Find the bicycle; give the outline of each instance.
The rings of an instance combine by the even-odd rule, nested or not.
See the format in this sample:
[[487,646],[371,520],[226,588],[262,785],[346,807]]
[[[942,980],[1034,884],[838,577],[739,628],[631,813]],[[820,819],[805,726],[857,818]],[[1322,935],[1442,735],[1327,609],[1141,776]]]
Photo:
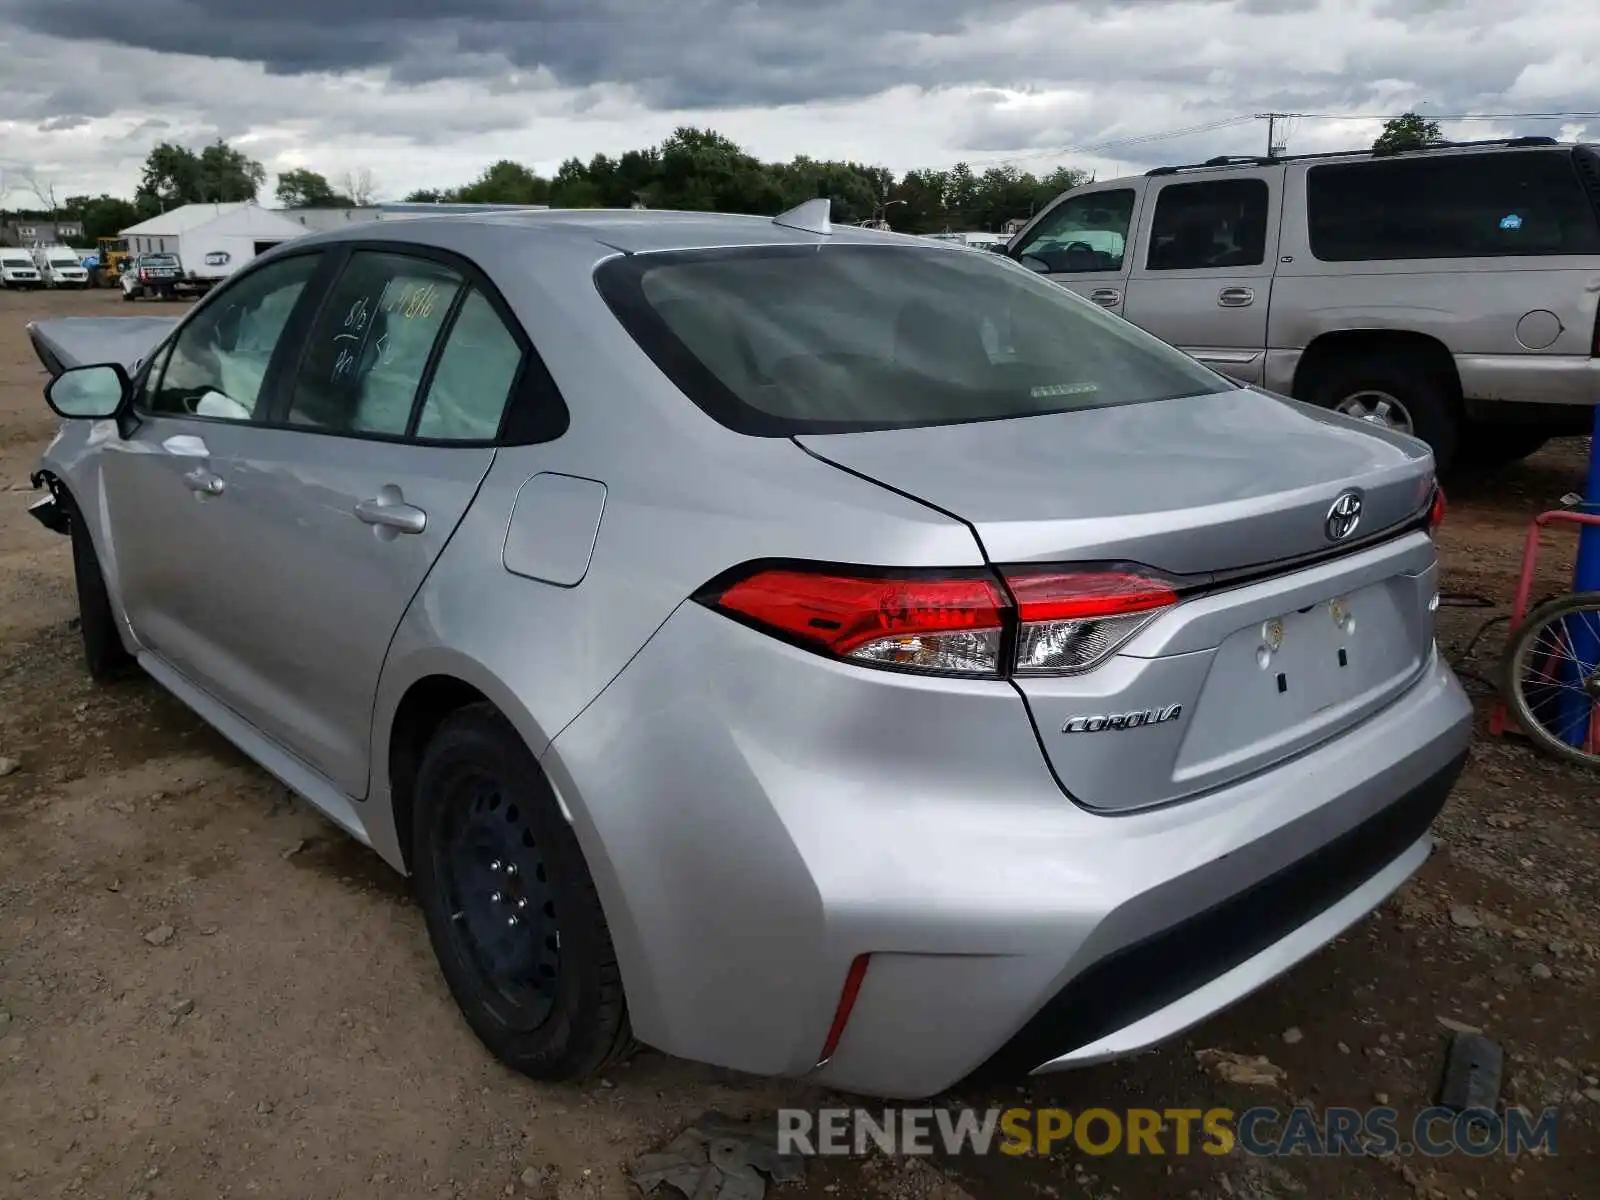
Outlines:
[[1571,493],[1562,499],[1563,508],[1540,513],[1530,524],[1525,539],[1521,573],[1500,672],[1500,699],[1491,715],[1490,731],[1499,737],[1514,723],[1538,748],[1565,761],[1586,766],[1600,766],[1600,592],[1567,592],[1545,600],[1528,612],[1528,604],[1539,547],[1539,535],[1547,525],[1559,523],[1581,526],[1600,526],[1600,505],[1590,505]]

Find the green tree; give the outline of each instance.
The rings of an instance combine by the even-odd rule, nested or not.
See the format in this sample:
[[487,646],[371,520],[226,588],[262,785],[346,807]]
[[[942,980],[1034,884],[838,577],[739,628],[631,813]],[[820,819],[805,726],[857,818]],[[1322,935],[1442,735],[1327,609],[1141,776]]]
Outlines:
[[683,125],[656,146],[628,151],[617,157],[597,153],[587,162],[572,156],[548,179],[513,159],[493,163],[476,179],[463,187],[418,189],[406,197],[407,201],[546,204],[567,208],[646,206],[652,208],[731,212],[772,215],[813,198],[828,197],[836,223],[886,220],[894,229],[914,233],[977,229],[997,231],[1011,218],[1028,216],[1085,178],[1084,173],[1064,166],[1041,178],[1010,167],[991,167],[980,176],[964,164],[948,171],[911,171],[899,180],[887,169],[854,162],[797,157],[786,163],[763,161],[715,130]]
[[476,180],[455,191],[440,193],[438,199],[472,203],[535,204],[548,202],[549,182],[521,164],[510,160],[500,160],[486,168]]
[[189,203],[246,201],[255,199],[267,175],[261,164],[219,140],[198,153],[176,144],[164,142],[154,147],[147,158],[135,201],[141,211],[147,215]]
[[1373,151],[1392,152],[1419,149],[1444,142],[1439,123],[1425,119],[1415,112],[1409,112],[1385,122],[1383,129],[1373,143]]
[[323,174],[307,169],[290,169],[279,174],[275,191],[278,202],[285,208],[334,207],[350,207],[354,204],[351,198],[335,190]]
[[141,214],[133,203],[125,199],[105,194],[96,197],[76,196],[66,198],[61,207],[63,212],[81,222],[84,228],[84,241],[92,245],[98,238],[118,236],[122,230],[138,222]]

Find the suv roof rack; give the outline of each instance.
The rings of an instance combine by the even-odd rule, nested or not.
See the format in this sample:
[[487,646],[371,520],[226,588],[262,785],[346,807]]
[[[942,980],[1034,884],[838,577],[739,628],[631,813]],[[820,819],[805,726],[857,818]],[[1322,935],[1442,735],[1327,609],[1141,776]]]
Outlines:
[[1507,138],[1433,143],[1423,147],[1389,150],[1375,150],[1371,149],[1274,156],[1220,156],[1198,163],[1156,167],[1146,172],[1146,176],[1163,176],[1191,170],[1209,169],[1228,166],[1268,166],[1297,161],[1362,157],[1389,157],[1397,154],[1476,147],[1513,147],[1559,145],[1557,138],[1540,135]]

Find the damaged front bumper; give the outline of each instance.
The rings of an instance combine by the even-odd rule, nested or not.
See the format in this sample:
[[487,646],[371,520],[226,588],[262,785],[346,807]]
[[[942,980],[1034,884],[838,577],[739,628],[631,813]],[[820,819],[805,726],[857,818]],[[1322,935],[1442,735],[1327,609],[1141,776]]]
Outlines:
[[28,512],[44,527],[63,536],[70,533],[70,522],[67,508],[59,484],[53,476],[43,471],[35,471],[30,476],[30,483],[35,490],[44,487],[48,489],[48,494],[29,505]]

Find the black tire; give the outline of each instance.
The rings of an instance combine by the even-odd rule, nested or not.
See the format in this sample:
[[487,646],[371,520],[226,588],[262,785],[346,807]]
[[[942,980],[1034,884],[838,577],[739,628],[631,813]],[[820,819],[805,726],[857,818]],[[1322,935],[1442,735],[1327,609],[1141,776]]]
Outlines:
[[[1559,683],[1523,685],[1530,672],[1535,650],[1552,644],[1547,640],[1541,644],[1540,637],[1558,620],[1581,613],[1589,614],[1591,627],[1600,632],[1600,592],[1570,593],[1552,600],[1528,613],[1506,647],[1501,664],[1501,682],[1502,696],[1517,724],[1538,748],[1555,757],[1574,764],[1590,767],[1600,766],[1600,750],[1592,754],[1570,745],[1547,728],[1543,718],[1533,712],[1534,705],[1554,699],[1556,692],[1567,689]],[[1588,684],[1591,709],[1600,703],[1600,672]]]
[[88,673],[97,682],[110,682],[127,676],[135,661],[124,647],[94,546],[83,519],[75,506],[69,503],[68,512],[75,582],[79,606],[80,630]]
[[1505,466],[1526,458],[1540,450],[1550,439],[1550,435],[1537,427],[1508,424],[1491,424],[1472,422],[1464,425],[1458,449],[1457,461],[1462,465],[1486,470]]
[[126,302],[134,302],[137,298],[137,294],[134,290],[125,289],[123,290],[122,299]]
[[1459,444],[1461,420],[1452,382],[1424,357],[1402,352],[1361,355],[1350,359],[1328,361],[1315,374],[1305,396],[1311,402],[1327,409],[1336,409],[1348,398],[1367,391],[1387,394],[1398,400],[1409,413],[1413,434],[1428,443],[1433,450],[1438,471],[1442,474],[1453,465]]
[[628,1055],[634,1046],[617,959],[596,890],[577,841],[536,760],[512,726],[490,704],[474,704],[449,716],[430,740],[417,776],[413,814],[413,880],[437,959],[450,990],[472,1031],[501,1062],[537,1080],[579,1080]]

